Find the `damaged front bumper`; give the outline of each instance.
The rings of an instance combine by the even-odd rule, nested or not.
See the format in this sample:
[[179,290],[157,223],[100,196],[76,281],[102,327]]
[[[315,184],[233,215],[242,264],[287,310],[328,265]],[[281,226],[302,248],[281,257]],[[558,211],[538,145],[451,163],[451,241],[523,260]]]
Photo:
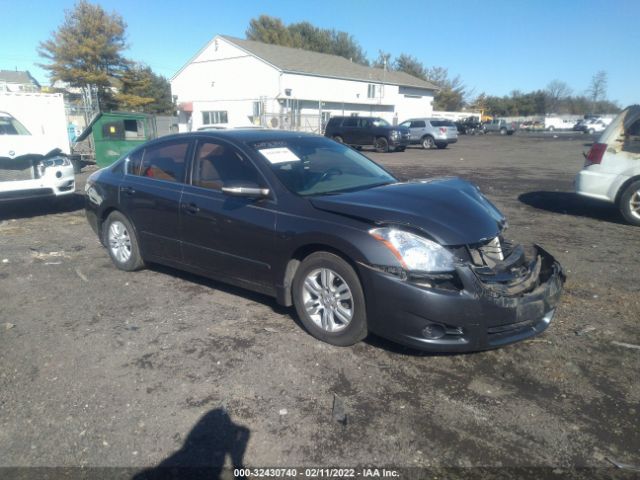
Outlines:
[[75,177],[73,165],[66,157],[58,157],[27,156],[13,159],[0,158],[0,201],[8,201],[67,195],[75,193]]
[[362,273],[367,299],[369,327],[372,332],[413,348],[430,351],[457,352],[487,350],[526,339],[541,333],[549,326],[562,293],[565,276],[559,263],[541,247],[532,246],[526,261],[522,249],[516,250],[507,258],[492,268],[475,266],[471,263],[459,264],[455,274],[417,278],[399,275],[370,268],[364,269]]

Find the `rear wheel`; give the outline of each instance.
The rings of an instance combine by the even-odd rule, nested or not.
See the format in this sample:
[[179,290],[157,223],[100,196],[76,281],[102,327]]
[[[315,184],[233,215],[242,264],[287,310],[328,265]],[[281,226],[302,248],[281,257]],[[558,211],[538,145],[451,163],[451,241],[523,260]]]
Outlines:
[[500,135],[506,135],[507,133],[507,132],[506,128],[501,128],[500,131]]
[[309,333],[320,340],[336,346],[347,346],[355,344],[367,336],[366,310],[364,294],[356,272],[347,262],[337,255],[326,252],[317,252],[308,256],[300,265],[293,282],[293,300],[298,316]]
[[640,226],[640,179],[630,184],[623,192],[619,200],[619,204],[618,205],[622,214],[629,223],[633,225]]
[[424,149],[430,149],[434,148],[435,144],[433,137],[429,136],[424,136],[421,143]]
[[384,137],[380,137],[376,139],[375,144],[375,149],[377,152],[384,153],[389,151],[389,145],[388,140]]
[[342,137],[338,135],[337,135],[333,137],[333,140],[339,143],[344,143],[344,141]]
[[102,227],[103,237],[103,243],[106,247],[113,262],[117,268],[127,271],[133,271],[138,270],[144,267],[144,262],[140,253],[138,241],[134,230],[128,219],[121,212],[115,211],[108,216]]
[[588,130],[588,133],[592,135],[595,133],[595,130],[592,128]]

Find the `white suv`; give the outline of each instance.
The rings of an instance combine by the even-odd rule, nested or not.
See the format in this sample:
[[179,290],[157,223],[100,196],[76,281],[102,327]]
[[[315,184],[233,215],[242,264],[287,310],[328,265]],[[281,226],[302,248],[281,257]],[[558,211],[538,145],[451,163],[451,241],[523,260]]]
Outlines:
[[616,204],[628,222],[634,225],[640,226],[640,105],[635,105],[627,108],[612,121],[589,151],[583,168],[578,174],[575,180],[575,189],[578,194],[602,200]]
[[46,137],[32,135],[21,123],[8,113],[0,112],[0,203],[4,200],[14,200],[43,197],[60,197],[66,195],[73,194],[75,190],[75,182],[74,169],[70,159],[51,143]]

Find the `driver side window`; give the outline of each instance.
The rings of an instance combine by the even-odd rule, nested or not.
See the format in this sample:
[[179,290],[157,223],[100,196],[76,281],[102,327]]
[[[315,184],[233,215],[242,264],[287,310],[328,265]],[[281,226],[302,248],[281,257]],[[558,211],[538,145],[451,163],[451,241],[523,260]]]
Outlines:
[[220,190],[225,186],[232,184],[245,184],[262,186],[262,181],[260,175],[250,161],[232,147],[221,142],[209,141],[199,142],[195,154],[192,175],[192,185],[213,190]]

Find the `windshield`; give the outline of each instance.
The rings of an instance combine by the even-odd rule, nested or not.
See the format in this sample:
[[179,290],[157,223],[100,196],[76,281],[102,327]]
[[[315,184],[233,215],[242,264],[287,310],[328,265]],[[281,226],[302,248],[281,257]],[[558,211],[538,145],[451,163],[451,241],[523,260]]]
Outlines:
[[0,116],[0,135],[30,135],[30,132],[18,121],[12,117],[6,116]]
[[396,179],[368,158],[346,146],[321,137],[305,137],[278,141],[258,142],[251,144],[266,160],[281,182],[293,193],[303,196],[326,194],[363,189],[396,182]]

